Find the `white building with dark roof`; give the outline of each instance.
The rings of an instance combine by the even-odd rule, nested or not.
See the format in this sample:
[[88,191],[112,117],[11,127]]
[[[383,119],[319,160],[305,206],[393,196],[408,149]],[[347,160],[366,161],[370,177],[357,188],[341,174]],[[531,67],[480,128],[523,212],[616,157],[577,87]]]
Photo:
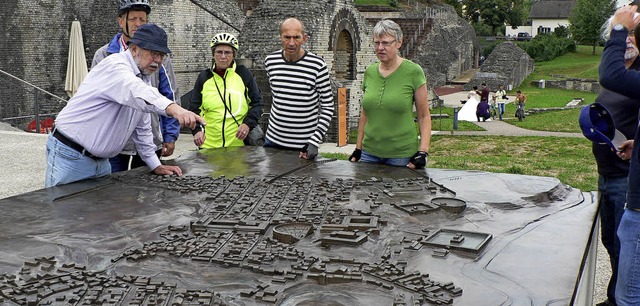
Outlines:
[[[539,0],[532,4],[531,10],[529,16],[531,22],[531,26],[520,26],[515,29],[513,29],[507,24],[505,36],[517,37],[517,33],[527,32],[532,37],[540,33],[547,33],[554,32],[555,28],[561,26],[568,27],[569,23],[568,19],[575,4],[576,0]],[[634,2],[638,2],[638,0],[617,0],[617,8]]]
[[513,30],[511,26],[506,26],[506,35],[515,36],[519,33],[525,32],[534,38],[537,34],[554,32],[556,27],[557,28],[561,26],[568,27],[569,23],[568,19],[575,4],[575,0],[541,0],[532,4],[531,10],[529,16],[531,22],[531,26],[520,26]]

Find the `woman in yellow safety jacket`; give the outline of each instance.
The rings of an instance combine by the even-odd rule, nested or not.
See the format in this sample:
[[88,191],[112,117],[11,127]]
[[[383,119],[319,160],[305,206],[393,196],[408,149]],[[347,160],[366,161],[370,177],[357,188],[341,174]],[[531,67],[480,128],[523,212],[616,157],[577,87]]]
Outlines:
[[258,124],[262,112],[263,100],[255,79],[249,69],[242,65],[237,64],[234,60],[239,47],[238,40],[232,35],[228,33],[219,33],[213,37],[210,44],[213,57],[212,67],[202,71],[198,76],[190,100],[190,110],[201,115],[207,122],[206,127],[197,126],[193,132],[195,145],[201,148],[216,148],[234,146],[242,146],[246,143],[255,145],[260,143],[249,143],[249,133],[258,138],[263,134]]

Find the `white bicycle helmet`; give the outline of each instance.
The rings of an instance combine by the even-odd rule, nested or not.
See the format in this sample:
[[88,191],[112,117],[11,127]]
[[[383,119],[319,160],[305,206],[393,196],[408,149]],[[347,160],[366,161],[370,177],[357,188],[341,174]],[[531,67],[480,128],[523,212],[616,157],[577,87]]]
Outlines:
[[213,48],[218,45],[225,44],[223,45],[228,45],[230,46],[237,51],[238,51],[239,47],[239,44],[237,39],[234,35],[227,33],[217,33],[211,40],[210,46]]
[[118,15],[121,15],[126,12],[133,10],[142,10],[149,14],[151,10],[151,8],[148,0],[120,0],[119,2],[118,11]]

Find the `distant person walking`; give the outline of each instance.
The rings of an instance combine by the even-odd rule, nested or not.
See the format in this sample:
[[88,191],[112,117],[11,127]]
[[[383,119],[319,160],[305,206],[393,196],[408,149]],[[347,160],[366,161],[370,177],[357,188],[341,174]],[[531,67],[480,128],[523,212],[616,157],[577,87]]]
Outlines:
[[517,106],[521,106],[523,111],[525,110],[526,103],[527,97],[520,91],[522,90],[517,90],[517,94],[514,103]]
[[515,117],[517,117],[521,122],[523,117],[524,119],[525,117],[525,109],[527,97],[519,90],[518,89],[517,94],[514,103],[516,106],[516,110]]

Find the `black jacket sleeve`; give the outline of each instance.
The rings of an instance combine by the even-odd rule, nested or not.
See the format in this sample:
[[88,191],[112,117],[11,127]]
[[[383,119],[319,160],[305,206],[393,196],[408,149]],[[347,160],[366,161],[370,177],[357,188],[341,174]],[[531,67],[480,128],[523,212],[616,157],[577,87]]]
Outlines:
[[[199,115],[201,111],[200,108],[202,104],[202,94],[203,84],[209,79],[210,73],[210,69],[206,69],[199,74],[194,85],[194,87],[191,93],[191,97],[187,106],[189,110]],[[202,125],[197,121],[195,129],[191,130],[192,134],[195,135],[199,131],[203,130]]]
[[624,63],[624,54],[626,50],[626,38],[628,33],[626,29],[621,31],[612,30],[610,37],[606,44],[603,52],[599,69],[599,81],[602,86],[612,91],[640,101],[640,76],[640,71],[626,69]]
[[263,104],[264,104],[260,89],[259,88],[255,79],[249,69],[242,65],[238,65],[236,68],[236,72],[242,79],[245,86],[245,96],[247,96],[249,100],[249,108],[248,112],[243,121],[246,124],[252,129],[257,125],[262,114]]

